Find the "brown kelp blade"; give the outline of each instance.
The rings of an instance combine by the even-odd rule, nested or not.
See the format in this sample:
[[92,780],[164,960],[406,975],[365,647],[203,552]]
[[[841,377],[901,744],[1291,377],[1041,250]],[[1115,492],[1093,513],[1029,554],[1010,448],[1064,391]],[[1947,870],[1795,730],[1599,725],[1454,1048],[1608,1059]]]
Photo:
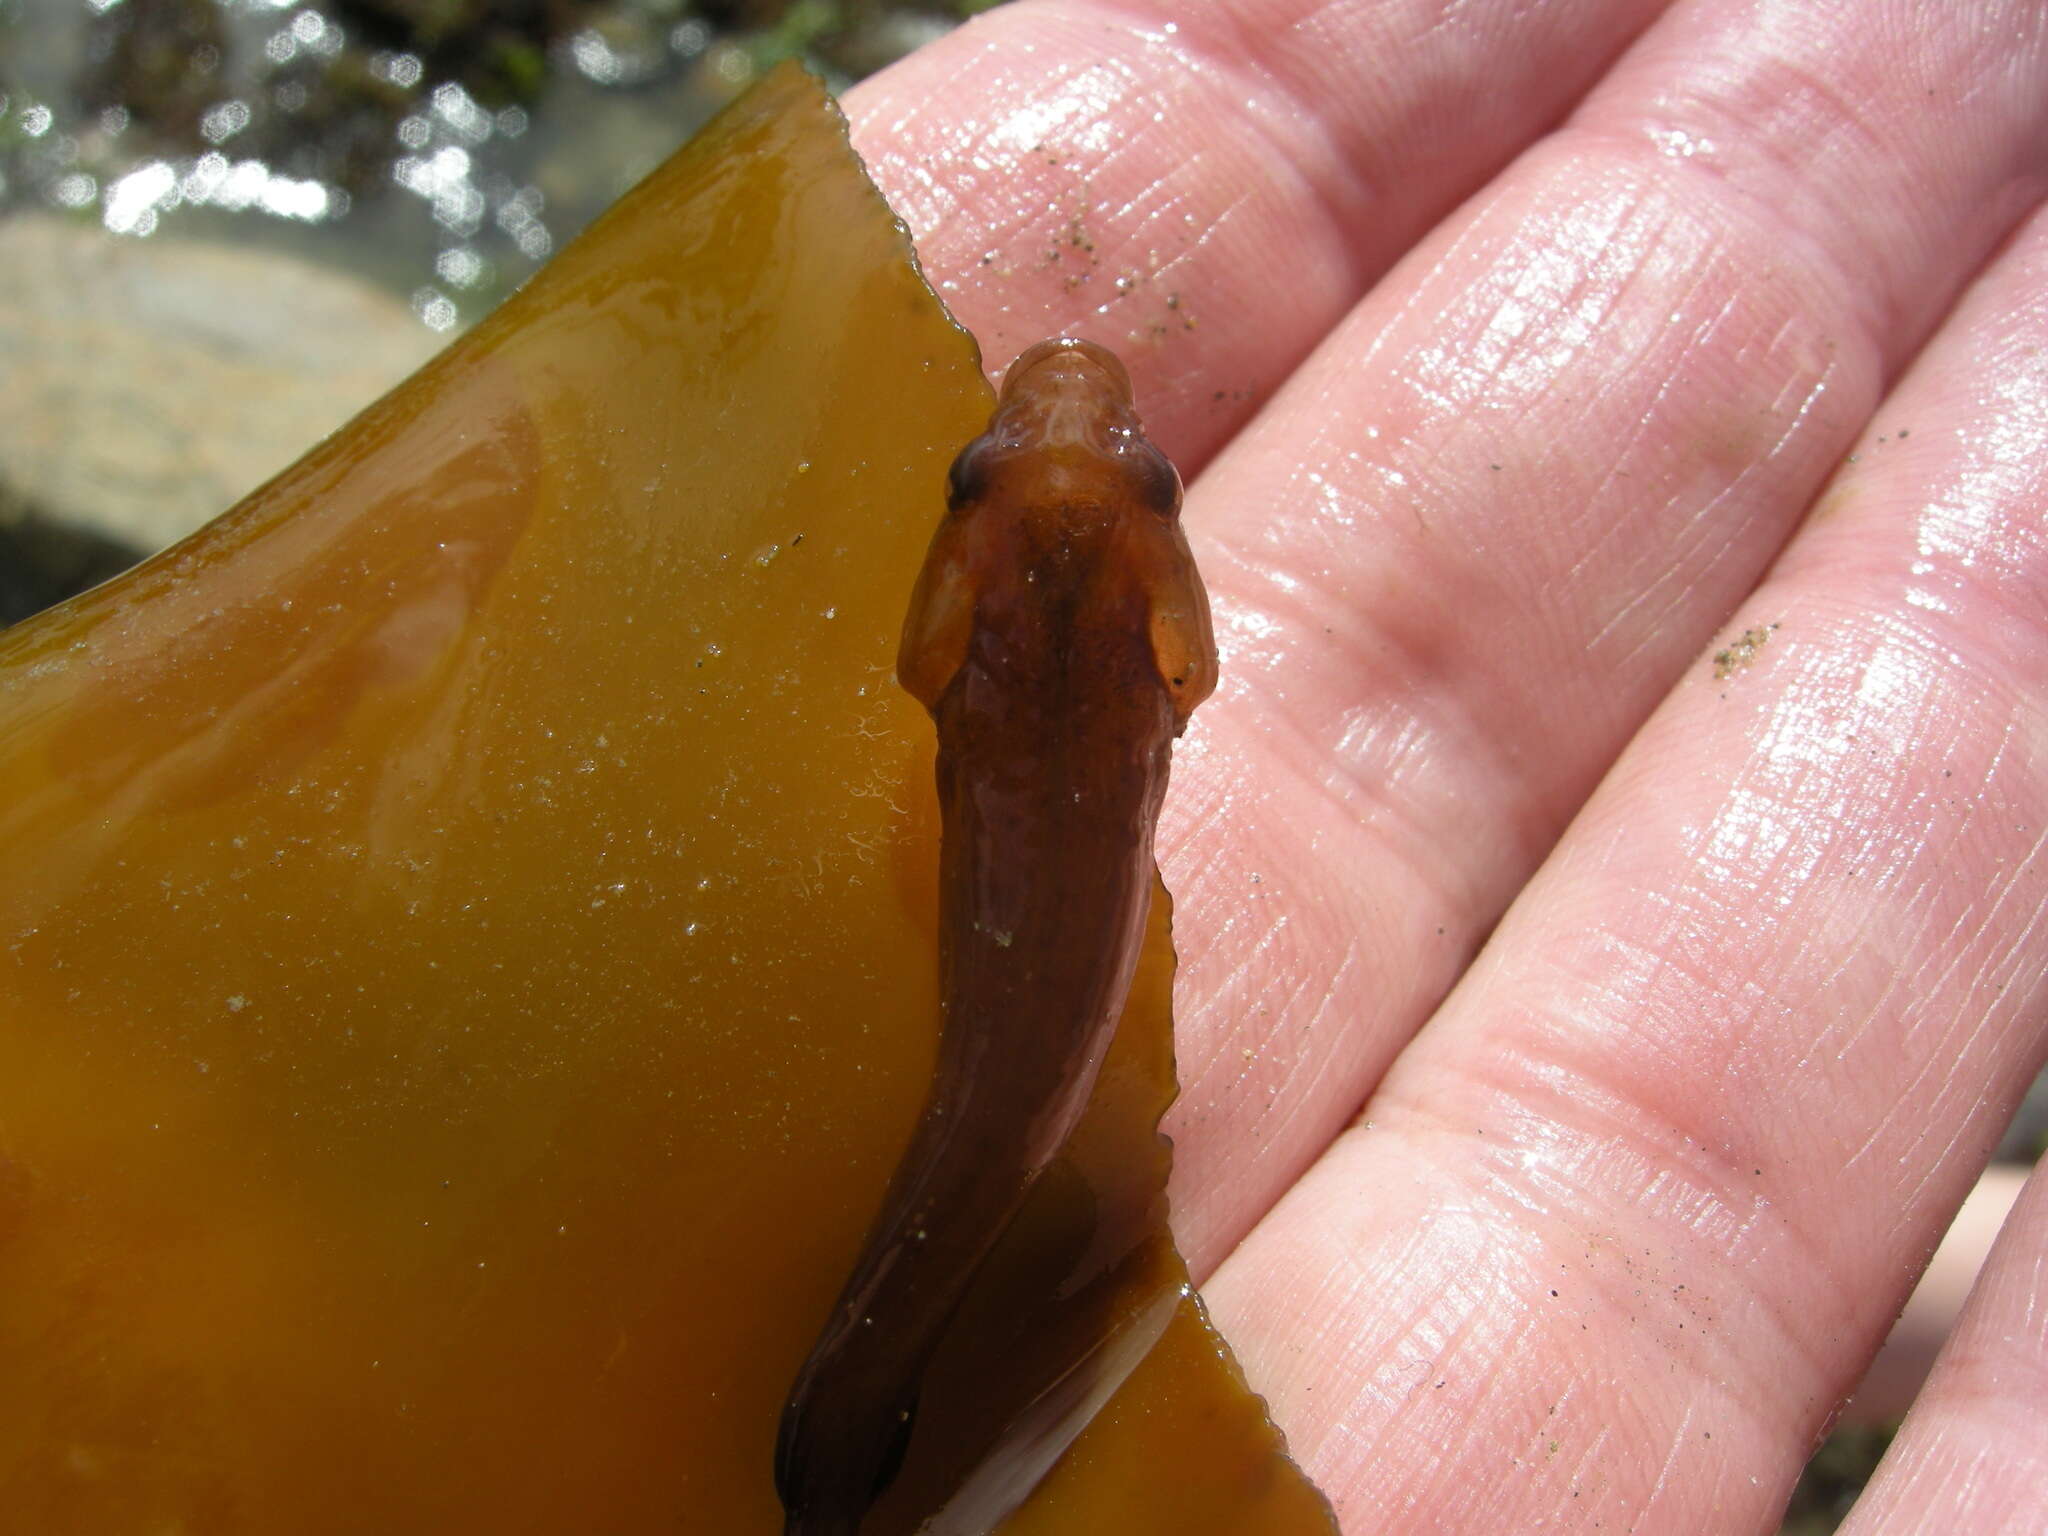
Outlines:
[[[0,1380],[0,1524],[43,1532],[778,1531],[769,1467],[777,1413],[919,1106],[935,1034],[928,724],[889,678],[896,629],[953,452],[989,409],[972,346],[937,306],[815,82],[787,70],[726,114],[474,333],[227,516],[134,573],[0,637]],[[1116,1429],[1116,1401],[1235,1389],[1206,1357],[1151,1388],[1156,1350],[1076,1448]],[[1112,1480],[1080,1495],[1073,1530],[1120,1529],[1114,1502],[1156,1475],[1111,1441]],[[1071,1454],[1018,1519],[1057,1494]]]

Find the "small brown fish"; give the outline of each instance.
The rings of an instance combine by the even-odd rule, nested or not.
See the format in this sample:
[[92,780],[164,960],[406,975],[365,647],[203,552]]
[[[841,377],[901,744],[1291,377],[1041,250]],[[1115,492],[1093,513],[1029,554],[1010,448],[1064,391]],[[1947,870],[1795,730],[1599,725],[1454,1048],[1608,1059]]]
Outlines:
[[988,429],[960,452],[950,471],[949,502],[911,599],[898,660],[898,680],[931,711],[937,726],[943,1027],[932,1093],[850,1277],[788,1397],[774,1467],[789,1536],[851,1536],[902,1463],[927,1363],[977,1269],[1082,1114],[1125,1001],[1139,950],[1154,867],[1153,838],[1173,741],[1217,679],[1208,603],[1179,523],[1181,483],[1172,463],[1143,436],[1125,367],[1105,347],[1057,338],[1031,347],[1010,367]]

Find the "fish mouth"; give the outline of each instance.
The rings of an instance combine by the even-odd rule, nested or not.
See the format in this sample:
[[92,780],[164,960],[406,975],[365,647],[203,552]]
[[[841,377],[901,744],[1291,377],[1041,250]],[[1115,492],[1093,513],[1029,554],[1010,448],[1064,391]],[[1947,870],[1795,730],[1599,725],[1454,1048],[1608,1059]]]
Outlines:
[[1132,385],[1124,365],[1113,353],[1098,344],[1073,337],[1057,337],[1035,344],[1012,362],[1003,382],[996,415],[1040,447],[1110,449],[1112,439],[1136,427]]
[[1026,388],[1039,389],[1051,388],[1063,393],[1075,388],[1108,395],[1126,408],[1132,403],[1133,393],[1129,375],[1122,361],[1106,347],[1078,337],[1060,336],[1038,342],[1019,355],[1005,374],[1001,395],[1004,405]]

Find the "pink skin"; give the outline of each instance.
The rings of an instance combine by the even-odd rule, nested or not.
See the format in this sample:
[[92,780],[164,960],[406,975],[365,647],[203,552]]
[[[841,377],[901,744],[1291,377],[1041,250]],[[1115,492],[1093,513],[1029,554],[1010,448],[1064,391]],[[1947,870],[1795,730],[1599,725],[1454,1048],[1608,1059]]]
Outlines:
[[[1349,1529],[1764,1532],[1833,1407],[1850,1390],[2044,1050],[2048,780],[2048,217],[2048,14],[2035,1],[1567,0],[1381,0],[1316,8],[1247,2],[1198,8],[1023,4],[992,14],[854,94],[855,141],[917,234],[927,268],[998,366],[1036,337],[1072,331],[1111,344],[1132,369],[1152,433],[1192,481],[1186,521],[1214,601],[1225,681],[1182,743],[1160,839],[1184,952],[1176,1224],[1224,1330]],[[1974,1528],[1957,1466],[1999,1467],[2006,1529],[2048,1527],[2039,1414],[1972,1406],[1970,1383],[2043,1380],[2048,1201],[2030,1199],[2007,1227],[1991,1304],[2026,1322],[1935,1378],[1907,1440],[1924,1474],[1887,1476],[1857,1536]],[[1725,679],[1710,658],[1752,627],[1769,638]]]

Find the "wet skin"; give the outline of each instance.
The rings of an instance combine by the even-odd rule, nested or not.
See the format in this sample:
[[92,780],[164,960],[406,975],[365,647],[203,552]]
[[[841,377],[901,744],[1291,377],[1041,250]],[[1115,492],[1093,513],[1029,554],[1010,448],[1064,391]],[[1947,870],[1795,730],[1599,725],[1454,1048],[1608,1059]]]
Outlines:
[[948,507],[910,601],[897,677],[934,715],[942,827],[940,958],[944,1020],[932,1092],[850,1277],[786,1404],[774,1467],[789,1536],[851,1536],[903,1459],[926,1366],[974,1273],[1081,1115],[1109,1044],[1136,964],[1153,874],[1153,835],[1173,741],[1216,680],[1208,604],[1178,520],[1182,486],[1172,464],[1143,437],[1122,363],[1097,344],[1059,338],[1033,346],[1011,366],[987,431],[960,452],[951,471]]

